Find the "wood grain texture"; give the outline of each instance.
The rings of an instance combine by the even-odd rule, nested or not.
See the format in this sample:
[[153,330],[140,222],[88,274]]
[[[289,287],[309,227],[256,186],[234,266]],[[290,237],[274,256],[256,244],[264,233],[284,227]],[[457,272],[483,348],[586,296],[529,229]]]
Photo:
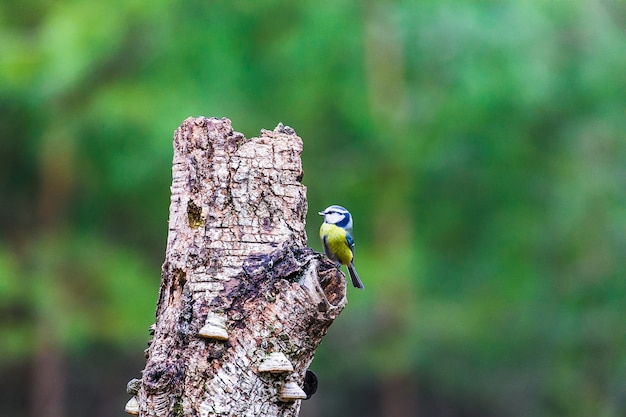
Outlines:
[[[293,130],[280,124],[274,131],[262,130],[260,137],[248,140],[233,130],[229,119],[201,118],[186,119],[175,132],[168,242],[156,312],[156,321],[138,394],[140,416],[298,416],[301,400],[291,401],[280,394],[285,385],[302,387],[304,375],[324,334],[346,304],[346,286],[344,276],[328,259],[308,248],[305,230],[306,189],[301,182],[303,173],[301,163],[302,141]],[[292,372],[259,372],[258,366],[273,352],[282,352],[294,367]]]

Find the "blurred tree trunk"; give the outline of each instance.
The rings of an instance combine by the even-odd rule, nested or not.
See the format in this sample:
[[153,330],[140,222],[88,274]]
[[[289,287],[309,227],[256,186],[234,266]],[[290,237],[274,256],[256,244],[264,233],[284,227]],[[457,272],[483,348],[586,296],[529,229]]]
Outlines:
[[[38,239],[61,235],[65,229],[66,211],[70,193],[73,185],[74,151],[73,135],[64,128],[64,120],[62,111],[52,122],[42,140],[41,151],[39,183],[40,187],[37,206]],[[59,335],[59,321],[54,302],[45,302],[35,316],[35,333],[34,337],[35,355],[33,362],[30,408],[32,417],[61,417],[66,415],[66,366]],[[51,288],[63,281],[56,278],[63,274],[49,264],[36,262],[37,270],[36,277],[39,288]]]
[[380,382],[381,406],[381,411],[380,415],[384,417],[414,417],[419,415],[417,399],[418,390],[415,381],[409,373],[404,374],[396,374],[383,376]]
[[[37,348],[35,355],[33,366],[33,374],[31,390],[31,415],[39,417],[63,417],[65,414],[65,365],[63,356],[56,340],[52,339],[42,339],[50,334],[46,329],[39,329],[38,333]],[[39,322],[39,327],[46,323]]]
[[240,133],[234,132],[228,119],[188,118],[175,132],[169,232],[153,335],[137,396],[139,414],[143,416],[296,416],[299,412],[306,370],[326,330],[346,304],[346,285],[343,275],[325,258],[306,247],[305,218],[307,207],[301,162],[302,141],[291,128],[280,125],[273,131],[262,131],[260,137],[247,140]]

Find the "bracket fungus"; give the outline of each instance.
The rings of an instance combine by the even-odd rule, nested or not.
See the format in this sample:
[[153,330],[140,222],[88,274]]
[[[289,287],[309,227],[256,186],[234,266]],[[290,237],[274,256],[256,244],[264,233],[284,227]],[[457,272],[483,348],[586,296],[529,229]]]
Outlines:
[[290,381],[286,381],[282,386],[279,392],[278,399],[282,402],[292,402],[296,400],[302,400],[307,398],[307,394],[294,382]]
[[226,319],[224,316],[213,313],[208,313],[204,326],[199,330],[199,336],[210,339],[223,340],[228,340],[228,334],[226,328]]
[[127,384],[127,386],[126,390],[128,394],[133,395],[137,395],[141,387],[142,382],[141,379],[136,378],[132,378]]
[[258,372],[282,373],[289,372],[293,372],[294,369],[293,366],[287,357],[281,352],[272,352],[264,358],[258,368]]
[[139,415],[139,404],[138,400],[136,396],[133,396],[127,403],[125,407],[125,412],[131,415]]
[[306,399],[311,399],[312,395],[316,393],[318,386],[318,378],[316,374],[311,370],[307,368],[305,375],[303,386],[303,391],[306,393],[307,397]]
[[128,394],[132,395],[131,399],[127,403],[125,407],[125,412],[132,415],[139,415],[139,403],[137,397],[137,395],[141,387],[141,383],[142,383],[141,379],[135,378],[130,380],[127,384],[127,388],[126,390]]

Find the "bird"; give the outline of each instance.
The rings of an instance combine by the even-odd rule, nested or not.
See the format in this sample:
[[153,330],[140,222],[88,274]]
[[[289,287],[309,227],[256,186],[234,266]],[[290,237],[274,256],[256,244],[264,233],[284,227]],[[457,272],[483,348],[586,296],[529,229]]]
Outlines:
[[352,217],[348,210],[341,206],[337,205],[332,205],[317,214],[324,216],[324,221],[320,228],[320,236],[326,256],[331,260],[338,264],[347,266],[352,283],[355,288],[361,289],[365,288],[359,277],[354,266],[354,241],[352,237],[352,230],[353,224]]

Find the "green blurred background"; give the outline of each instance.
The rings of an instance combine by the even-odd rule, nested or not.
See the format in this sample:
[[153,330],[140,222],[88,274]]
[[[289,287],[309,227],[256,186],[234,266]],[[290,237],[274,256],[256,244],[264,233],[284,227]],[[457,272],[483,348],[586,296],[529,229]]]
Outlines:
[[317,212],[331,204],[344,204],[355,216],[356,264],[367,290],[349,289],[349,305],[330,329],[312,366],[320,378],[320,390],[302,409],[302,417],[503,416],[625,416],[626,399],[626,3],[620,0],[552,1],[406,1],[264,2],[111,0],[107,2],[25,0],[0,3],[0,415],[7,417],[123,416],[126,382],[141,371],[148,326],[152,323],[166,241],[173,131],[187,116],[226,116],[249,138],[282,122],[294,128],[304,141],[303,161],[309,201],[308,229],[311,247],[319,251]]

